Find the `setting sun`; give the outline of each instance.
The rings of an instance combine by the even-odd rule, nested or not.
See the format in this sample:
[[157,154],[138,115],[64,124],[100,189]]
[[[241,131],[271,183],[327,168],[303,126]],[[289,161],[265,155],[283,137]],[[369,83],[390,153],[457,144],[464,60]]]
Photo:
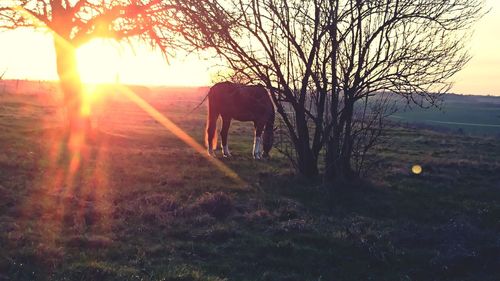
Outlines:
[[78,66],[82,81],[85,83],[112,83],[119,82],[127,84],[168,85],[179,85],[200,86],[210,84],[210,79],[208,62],[201,60],[194,56],[186,56],[167,62],[165,58],[161,55],[159,50],[152,50],[144,45],[137,42],[133,43],[132,46],[125,46],[111,40],[95,39],[77,49]]
[[[131,39],[131,46],[120,44],[111,40],[95,39],[77,49],[77,57],[82,81],[86,83],[115,83],[117,79],[124,84],[181,86],[201,86],[210,85],[212,73],[211,65],[221,63],[217,61],[209,61],[200,59],[196,53],[190,55],[179,52],[173,57],[168,57],[168,62],[159,50],[153,50],[144,43]],[[14,30],[0,33],[0,74],[5,72],[4,79],[53,80],[58,80],[55,63],[55,56],[53,48],[53,40],[51,34],[27,30]]]
[[77,54],[78,68],[81,78],[84,83],[111,83],[119,80],[119,73],[121,61],[118,55],[117,48],[108,41],[96,39],[78,49]]

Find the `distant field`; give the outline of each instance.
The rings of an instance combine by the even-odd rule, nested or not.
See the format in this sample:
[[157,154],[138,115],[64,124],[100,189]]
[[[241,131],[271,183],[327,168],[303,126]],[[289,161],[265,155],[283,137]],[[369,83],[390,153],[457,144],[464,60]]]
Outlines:
[[[222,160],[224,165],[238,175],[240,182],[195,151],[111,85],[95,89],[92,115],[98,130],[90,141],[76,145],[62,134],[61,102],[56,84],[0,81],[0,280],[72,280],[255,281],[384,280],[497,281],[500,274],[500,142],[491,138],[447,134],[433,130],[411,129],[396,126],[385,132],[382,142],[370,156],[371,164],[366,177],[351,184],[331,189],[321,185],[319,180],[308,181],[297,175],[286,158],[273,149],[271,161],[255,161],[251,158],[252,124],[234,121],[230,129],[229,142],[234,158]],[[199,143],[203,143],[206,107],[190,112],[204,97],[206,89],[129,87],[133,91]],[[414,164],[423,166],[423,173],[417,176],[410,172]],[[486,123],[479,118],[472,123]]]
[[490,136],[500,136],[500,97],[482,96],[445,95],[444,102],[441,109],[436,108],[424,109],[414,107],[411,109],[402,109],[390,118],[395,121],[399,121],[403,123],[423,124],[453,132],[462,132],[468,134]]

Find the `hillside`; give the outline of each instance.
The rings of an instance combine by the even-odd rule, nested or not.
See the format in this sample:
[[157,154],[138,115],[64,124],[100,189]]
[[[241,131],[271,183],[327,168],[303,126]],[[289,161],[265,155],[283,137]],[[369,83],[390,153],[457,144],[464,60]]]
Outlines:
[[392,116],[392,120],[410,124],[423,125],[428,128],[455,133],[500,137],[500,97],[490,96],[473,96],[448,94],[443,97],[443,103],[437,108],[424,109],[413,106],[410,108],[405,108],[401,106],[399,111]]

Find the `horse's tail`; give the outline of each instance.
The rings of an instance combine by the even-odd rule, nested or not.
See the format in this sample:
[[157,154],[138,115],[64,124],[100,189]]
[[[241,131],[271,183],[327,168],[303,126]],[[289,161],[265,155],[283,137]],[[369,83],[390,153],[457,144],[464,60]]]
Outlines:
[[217,145],[217,134],[215,134],[217,123],[218,116],[217,105],[213,103],[215,102],[210,98],[212,90],[211,88],[205,99],[208,97],[208,107],[207,122],[205,136],[205,143],[207,148],[211,149],[215,149]]
[[270,115],[266,123],[263,136],[263,142],[264,154],[267,156],[273,145],[274,136],[274,130],[275,114],[274,109],[273,107]]
[[[208,97],[208,92],[207,94],[199,104],[186,114],[190,114],[196,110],[205,102]],[[210,94],[210,91],[209,92]]]

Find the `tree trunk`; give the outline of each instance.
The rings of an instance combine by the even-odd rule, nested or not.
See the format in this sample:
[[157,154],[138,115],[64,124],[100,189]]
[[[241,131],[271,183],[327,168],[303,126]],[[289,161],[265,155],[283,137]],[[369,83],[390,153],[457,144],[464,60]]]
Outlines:
[[339,176],[341,176],[343,180],[349,180],[353,178],[354,172],[351,166],[351,161],[353,146],[352,131],[354,108],[354,102],[349,99],[346,103],[345,111],[346,117],[343,145],[342,148],[339,166],[340,170]]
[[338,114],[339,98],[339,89],[337,71],[337,63],[338,45],[337,38],[338,2],[330,2],[330,6],[331,20],[330,25],[331,53],[331,61],[330,65],[331,69],[331,88],[332,98],[330,104],[331,125],[332,127],[327,138],[325,160],[325,171],[323,177],[323,183],[333,183],[336,176],[337,166],[337,157],[339,156],[340,138],[342,129],[339,125],[341,124]]
[[298,164],[299,172],[304,176],[307,178],[313,178],[317,177],[319,173],[317,163],[317,161],[313,154],[313,152],[309,147],[308,145],[305,145],[302,143],[299,144],[299,149],[297,149],[298,155]]
[[[352,121],[354,110],[354,103],[350,101],[347,101],[343,112],[339,121],[339,126],[336,126],[332,133],[333,137],[330,138],[327,145],[327,152],[325,158],[325,162],[326,166],[323,181],[327,184],[331,184],[333,188],[335,183],[341,183],[353,179],[354,173],[351,166],[352,148],[353,148],[352,141]],[[341,143],[342,131],[343,133],[342,145],[339,144]]]
[[303,110],[298,109],[296,112],[297,136],[298,135],[297,143],[295,144],[298,155],[298,164],[299,172],[304,176],[308,178],[313,178],[317,177],[319,173],[318,168],[317,159],[314,155],[313,151],[310,146],[309,139],[309,131],[307,126],[307,122]]
[[81,132],[85,135],[90,131],[91,126],[89,112],[84,111],[84,99],[82,85],[78,71],[77,64],[75,47],[63,39],[54,36],[54,43],[57,65],[57,71],[59,78],[60,84],[64,97],[64,105],[66,112],[66,128],[69,133]]

